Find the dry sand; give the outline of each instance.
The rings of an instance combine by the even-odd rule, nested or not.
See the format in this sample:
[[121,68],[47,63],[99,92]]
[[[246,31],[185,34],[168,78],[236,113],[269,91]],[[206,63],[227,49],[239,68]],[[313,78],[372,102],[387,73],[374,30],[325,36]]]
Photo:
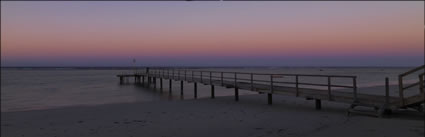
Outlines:
[[2,112],[1,137],[267,137],[305,137],[323,136],[330,137],[365,137],[369,136],[378,137],[424,137],[424,113],[407,110],[394,112],[390,117],[381,118],[359,115],[346,116],[346,111],[349,105],[322,101],[322,110],[315,110],[314,101],[291,97],[277,95],[273,96],[274,105],[270,106],[266,104],[266,94],[241,95],[239,102],[235,102],[233,96],[219,97],[212,99],[206,98],[194,100],[148,102],[141,103],[117,104],[94,106],[70,107],[57,109],[14,112]]

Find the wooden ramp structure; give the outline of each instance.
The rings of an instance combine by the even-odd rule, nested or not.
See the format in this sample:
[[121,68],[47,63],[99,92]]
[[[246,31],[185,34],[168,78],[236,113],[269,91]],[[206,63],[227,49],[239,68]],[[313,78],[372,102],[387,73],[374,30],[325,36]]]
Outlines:
[[[168,92],[172,93],[172,81],[180,81],[180,92],[183,96],[184,81],[194,84],[194,98],[197,99],[197,83],[211,86],[211,98],[215,98],[214,90],[215,86],[220,86],[228,88],[234,88],[234,93],[235,101],[239,101],[239,89],[262,93],[267,95],[268,104],[272,105],[272,96],[275,94],[299,97],[311,100],[315,100],[316,109],[321,109],[321,101],[324,100],[352,104],[346,114],[355,113],[367,114],[381,117],[386,112],[396,109],[403,108],[414,108],[419,111],[423,111],[424,95],[424,73],[419,74],[418,82],[407,86],[403,86],[403,77],[418,71],[424,70],[424,65],[399,75],[400,97],[389,96],[388,79],[386,77],[386,86],[385,95],[362,94],[357,92],[357,76],[329,75],[286,74],[273,74],[257,73],[211,71],[191,69],[163,68],[147,68],[142,72],[136,72],[132,74],[121,74],[116,76],[120,78],[120,83],[123,83],[130,78],[134,78],[134,82],[152,87],[156,90],[158,85],[162,93],[163,89],[163,80],[169,80]],[[403,96],[405,90],[419,85],[420,93],[407,97]],[[375,109],[374,113],[365,113],[354,109],[358,106],[371,107]],[[303,82],[309,79],[318,79],[317,78],[323,79],[323,83],[315,82]],[[349,80],[351,84],[337,84],[342,80]],[[339,89],[350,89],[350,92],[338,90]],[[159,79],[159,86],[157,83]]]

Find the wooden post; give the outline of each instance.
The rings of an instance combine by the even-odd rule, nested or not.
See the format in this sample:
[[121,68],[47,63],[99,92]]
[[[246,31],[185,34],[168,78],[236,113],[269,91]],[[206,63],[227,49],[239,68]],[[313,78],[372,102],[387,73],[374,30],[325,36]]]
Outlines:
[[235,71],[234,76],[234,85],[236,89],[238,85],[237,84],[237,73]]
[[235,101],[238,101],[239,99],[239,92],[237,91],[239,91],[237,87],[235,87]]
[[357,86],[356,77],[354,77],[353,80],[353,86],[354,98],[354,102],[358,102],[357,90]]
[[142,76],[142,85],[145,85],[145,76]]
[[210,70],[210,77],[209,78],[210,82],[209,82],[211,86],[212,84],[212,72]]
[[272,94],[270,93],[268,93],[268,104],[271,105],[272,105]]
[[253,78],[253,73],[250,74],[251,90],[254,91]]
[[171,96],[172,90],[172,79],[169,79],[169,92]]
[[273,82],[273,75],[270,75],[270,92],[273,93],[274,92],[273,87],[274,87]]
[[295,78],[296,78],[296,97],[300,96],[299,95],[299,78],[297,74]]
[[331,77],[330,76],[326,77],[328,78],[328,96],[329,100],[332,100],[331,89]]
[[120,78],[120,84],[123,84],[124,82],[123,77],[122,76],[118,77]]
[[215,94],[214,91],[215,93],[214,89],[214,85],[211,85],[211,98],[214,99],[215,98]]
[[268,104],[271,105],[272,105],[272,100],[273,86],[273,75],[270,75],[270,93],[268,93]]
[[319,99],[315,99],[315,102],[316,110],[321,110],[321,100]]
[[197,84],[198,83],[194,82],[194,98],[197,99]]
[[221,85],[223,86],[224,85],[223,76],[223,72],[221,72]]
[[203,84],[203,78],[202,71],[200,71],[201,84],[202,82]]
[[404,101],[403,86],[402,76],[399,75],[399,94],[401,101],[401,105],[404,106],[405,102]]
[[385,92],[386,90],[385,95],[385,104],[388,105],[389,103],[389,80],[387,76],[385,79]]
[[192,72],[192,79],[191,77],[193,83],[194,81],[194,71],[192,69],[191,74]]
[[424,93],[424,78],[425,74],[424,73],[421,75],[419,75],[419,89],[421,93]]
[[163,89],[163,80],[164,79],[160,78],[160,90],[162,93]]
[[150,88],[151,81],[151,77],[149,76],[147,77],[148,81],[148,85],[147,83],[148,88]]
[[187,79],[186,73],[187,75],[187,70],[185,68],[184,73],[184,78],[185,82],[187,80],[186,77]]
[[178,68],[177,73],[177,80],[180,80],[180,70]]
[[158,89],[157,88],[156,79],[156,77],[153,77],[154,90]]
[[181,89],[180,88],[181,92],[182,97],[183,95],[183,83],[184,85],[183,81],[180,81],[180,85]]

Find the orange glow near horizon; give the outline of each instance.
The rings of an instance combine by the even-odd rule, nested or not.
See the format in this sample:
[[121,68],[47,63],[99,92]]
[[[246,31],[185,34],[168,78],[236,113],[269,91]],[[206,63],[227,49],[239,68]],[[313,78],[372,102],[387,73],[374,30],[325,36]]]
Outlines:
[[[160,9],[148,8],[152,3],[127,4],[140,6],[133,7],[128,5],[128,7],[110,4],[116,12],[108,11],[108,3],[91,10],[92,4],[83,3],[67,4],[51,1],[51,5],[40,2],[2,2],[2,25],[1,30],[2,36],[1,47],[2,57],[9,58],[18,57],[22,58],[29,57],[94,56],[114,57],[135,56],[186,56],[197,55],[220,56],[257,56],[268,55],[307,56],[350,55],[354,56],[373,55],[415,55],[419,56],[424,54],[424,14],[423,2],[362,2],[354,2],[355,4],[332,2],[315,2],[311,5],[293,2],[246,4],[241,3],[203,4],[158,4]],[[81,13],[73,13],[72,6],[81,6]],[[147,7],[142,11],[136,11],[142,7]],[[166,6],[173,7],[166,11]],[[292,6],[301,7],[293,10]],[[49,13],[53,11],[58,13]]]

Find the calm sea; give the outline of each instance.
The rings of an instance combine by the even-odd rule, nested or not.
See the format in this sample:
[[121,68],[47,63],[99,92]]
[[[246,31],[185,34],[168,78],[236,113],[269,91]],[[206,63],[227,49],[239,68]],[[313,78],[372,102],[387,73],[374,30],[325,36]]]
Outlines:
[[[42,68],[34,69],[28,68],[24,69],[10,68],[1,68],[1,111],[4,112],[54,108],[72,106],[80,106],[107,104],[133,102],[140,102],[161,101],[185,99],[192,99],[193,95],[193,88],[190,83],[185,83],[184,97],[180,97],[180,88],[178,82],[175,82],[172,93],[155,91],[133,84],[120,85],[116,74],[133,72],[133,70],[111,69],[82,69],[62,68],[58,69],[52,68]],[[397,75],[411,69],[407,67],[376,68],[370,67],[343,68],[341,67],[325,68],[313,67],[286,67],[282,68],[201,68],[206,70],[229,71],[266,73],[309,74],[322,74],[343,75],[358,76],[358,87],[365,87],[382,86],[384,83],[384,78],[389,76],[391,84],[397,84]],[[220,87],[216,87],[216,96],[222,96],[233,95],[233,90]],[[198,97],[209,97],[209,87],[199,84]],[[251,94],[253,92],[241,91],[241,94]],[[412,82],[416,77],[412,77],[405,79]],[[168,84],[164,84],[164,89],[168,90]],[[317,82],[323,82],[323,80],[317,80]],[[347,80],[346,84],[352,82]],[[344,81],[339,82],[344,83]]]

